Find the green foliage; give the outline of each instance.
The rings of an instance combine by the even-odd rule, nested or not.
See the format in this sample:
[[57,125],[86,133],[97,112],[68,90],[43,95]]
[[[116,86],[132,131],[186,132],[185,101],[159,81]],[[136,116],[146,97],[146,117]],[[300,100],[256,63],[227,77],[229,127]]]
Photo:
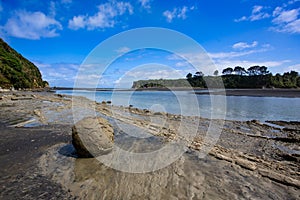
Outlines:
[[[300,87],[300,77],[298,72],[293,71],[284,73],[283,75],[277,74],[274,76],[268,71],[267,67],[263,66],[254,66],[250,67],[247,71],[243,68],[239,66],[237,66],[233,69],[229,67],[223,70],[223,74],[222,78],[225,88],[269,88],[273,87],[278,88],[295,88]],[[202,84],[195,84],[194,87],[205,87],[205,84],[201,83]],[[232,74],[233,71],[236,74]],[[205,76],[205,80],[207,79]]]
[[[272,76],[271,74],[267,74],[267,68],[262,67],[264,68],[257,67],[249,69],[251,70],[255,70],[255,72],[250,72],[254,75],[248,76],[245,75],[249,73],[243,68],[238,66],[233,69],[229,67],[223,70],[222,73],[226,75],[221,76],[224,85],[220,85],[219,77],[218,76],[212,77],[214,76],[198,76],[194,75],[193,78],[189,78],[187,79],[192,87],[195,87],[206,88],[208,84],[210,87],[214,87],[221,88],[219,87],[232,88],[253,88],[272,87],[271,82]],[[233,70],[238,75],[232,74]],[[263,69],[264,73],[260,72],[260,69]],[[260,75],[255,75],[258,74]]]
[[[298,72],[293,71],[284,73],[283,75],[277,74],[274,76],[268,71],[267,67],[263,66],[255,66],[251,67],[246,71],[243,67],[237,66],[233,69],[229,67],[223,70],[222,72],[224,75],[220,76],[216,76],[216,70],[214,73],[215,76],[206,76],[201,72],[197,72],[193,75],[192,73],[188,73],[186,77],[188,79],[166,80],[162,79],[156,80],[142,80],[134,82],[133,88],[150,88],[179,87],[191,87],[206,88],[207,86],[219,88],[223,87],[228,88],[273,88],[271,87],[280,88],[295,88],[300,87],[300,77]],[[221,77],[223,81],[223,84],[219,82]],[[231,74],[234,72],[236,74]]]
[[155,80],[141,80],[133,82],[133,88],[164,88],[181,87],[192,87],[189,85],[189,81],[186,79],[177,79],[173,80],[167,79],[157,79]]
[[243,68],[239,66],[236,66],[233,71],[236,73],[234,74],[241,75],[246,75],[247,73],[247,71]]
[[297,87],[299,87],[300,89],[300,75],[297,79]]
[[12,86],[17,89],[20,88],[39,88],[44,87],[45,84],[43,82],[42,77],[40,72],[36,66],[14,50],[0,38],[0,87],[5,88],[11,88]]
[[225,69],[221,72],[223,73],[221,74],[228,75],[232,74],[233,70],[231,67],[229,67]]
[[189,72],[186,76],[187,80],[188,79],[192,78],[193,75],[190,73]]
[[264,75],[269,74],[269,70],[268,72],[267,67],[263,66],[253,66],[249,68],[248,67],[248,72],[249,76],[262,75]]

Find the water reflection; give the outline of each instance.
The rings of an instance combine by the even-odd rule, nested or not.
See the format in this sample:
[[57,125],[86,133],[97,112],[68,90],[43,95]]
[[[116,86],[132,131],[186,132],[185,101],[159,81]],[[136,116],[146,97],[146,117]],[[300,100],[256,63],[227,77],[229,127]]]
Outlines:
[[[242,121],[240,120],[246,120],[244,121],[255,119],[262,121],[270,120],[299,121],[300,106],[300,102],[299,98],[290,98],[268,97],[258,97],[236,96],[226,96],[227,108],[227,112],[226,119]],[[112,99],[112,91],[98,91],[94,94],[93,92],[89,91],[69,91],[58,91],[59,93],[80,96],[84,96],[91,99],[95,99],[99,102],[111,100],[114,105],[117,105],[127,106],[131,104],[135,107],[145,109],[153,108],[153,105],[158,104],[164,107],[164,111],[175,114],[181,114],[181,108],[178,101],[177,96],[180,96],[182,102],[181,106],[189,106],[189,103],[184,103],[184,101],[188,102],[192,92],[182,91],[176,91],[176,95],[169,91],[136,91],[130,96],[132,92],[120,91],[114,92],[114,99]],[[200,117],[210,118],[211,114],[211,101],[209,95],[197,95],[199,105]],[[131,100],[125,105],[122,99],[129,99]]]

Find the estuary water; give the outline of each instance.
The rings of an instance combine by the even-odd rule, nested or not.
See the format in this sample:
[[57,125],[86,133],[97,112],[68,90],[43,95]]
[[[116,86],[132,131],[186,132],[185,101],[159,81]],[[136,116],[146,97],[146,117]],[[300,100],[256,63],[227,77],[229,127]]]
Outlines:
[[134,107],[142,109],[147,109],[159,112],[166,112],[174,114],[191,115],[197,115],[206,118],[221,118],[224,116],[229,120],[234,120],[243,121],[256,119],[262,121],[273,120],[296,121],[300,121],[300,98],[262,97],[234,96],[219,96],[218,98],[219,104],[212,103],[216,95],[197,95],[190,91],[110,91],[100,91],[76,90],[58,90],[56,93],[79,96],[83,96],[98,102],[107,101],[111,101],[113,105],[124,106],[132,105]]

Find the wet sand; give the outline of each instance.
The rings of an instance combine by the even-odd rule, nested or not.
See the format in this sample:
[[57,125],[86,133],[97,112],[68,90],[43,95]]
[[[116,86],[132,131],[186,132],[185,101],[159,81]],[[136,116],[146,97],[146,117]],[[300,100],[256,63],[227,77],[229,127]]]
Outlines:
[[70,139],[69,135],[58,130],[69,130],[64,127],[56,127],[48,128],[50,127],[28,128],[11,128],[0,126],[0,133],[1,137],[0,142],[0,160],[1,158],[0,167],[0,187],[1,185],[0,199],[58,199],[72,199],[72,195],[58,183],[56,183],[41,173],[36,161],[53,145],[60,143],[68,143]]
[[[1,120],[0,131],[0,173],[1,181],[0,199],[129,199],[300,199],[300,166],[300,122],[283,122],[271,121],[267,125],[255,120],[246,122],[232,121],[214,121],[224,126],[218,140],[209,150],[204,157],[201,153],[204,147],[209,145],[205,137],[211,121],[207,119],[192,117],[186,117],[164,113],[154,113],[150,111],[126,107],[119,107],[96,103],[80,97],[75,102],[77,106],[86,109],[94,107],[98,114],[109,119],[115,128],[116,143],[125,150],[133,152],[145,152],[157,148],[155,141],[169,142],[178,139],[183,140],[188,150],[176,161],[164,168],[149,173],[128,173],[119,171],[106,166],[94,158],[84,159],[76,157],[76,153],[71,144],[71,128],[73,123],[71,98],[67,96],[48,93],[0,93]],[[158,139],[138,139],[134,137],[128,137],[119,123],[127,124],[128,128],[142,129],[151,134]],[[182,121],[186,121],[187,132],[191,131],[193,127],[197,126],[197,135],[191,137],[187,134],[180,135],[179,126]]]

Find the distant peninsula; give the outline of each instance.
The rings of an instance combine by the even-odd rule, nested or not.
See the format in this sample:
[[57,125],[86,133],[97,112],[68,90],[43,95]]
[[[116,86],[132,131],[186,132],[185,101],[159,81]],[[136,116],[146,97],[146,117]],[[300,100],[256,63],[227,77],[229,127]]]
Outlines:
[[[139,80],[133,82],[132,88],[137,89],[149,89],[180,88],[207,88],[207,83],[217,83],[215,84],[210,84],[217,88],[240,89],[247,89],[270,88],[300,88],[300,77],[298,72],[294,71],[286,72],[282,74],[282,75],[278,73],[274,75],[268,71],[267,67],[263,66],[252,66],[246,70],[238,65],[237,67],[233,68],[227,68],[222,71],[222,75],[219,75],[218,69],[215,71],[213,76],[206,76],[201,72],[196,72],[194,75],[190,73],[186,74],[186,79],[183,78],[179,79],[159,79]],[[220,85],[220,77],[223,82],[223,85]]]
[[49,85],[47,81],[43,81],[42,76],[38,68],[31,62],[25,58],[20,54],[12,48],[0,38],[0,88],[5,89],[26,89],[43,88]]

